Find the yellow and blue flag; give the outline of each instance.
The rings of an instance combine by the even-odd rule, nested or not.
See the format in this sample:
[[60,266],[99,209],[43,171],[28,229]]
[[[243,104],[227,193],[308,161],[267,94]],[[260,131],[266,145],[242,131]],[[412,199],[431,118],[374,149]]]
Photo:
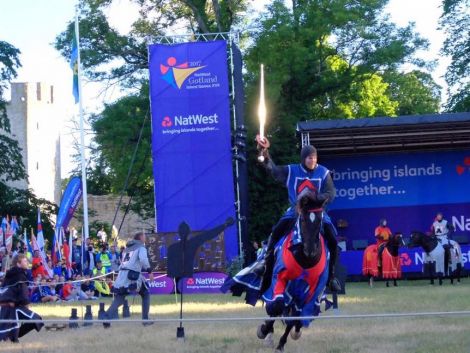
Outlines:
[[75,99],[75,103],[78,103],[79,99],[79,94],[78,73],[78,55],[79,51],[77,41],[76,33],[74,33],[72,41],[71,49],[70,66],[73,71],[73,94]]

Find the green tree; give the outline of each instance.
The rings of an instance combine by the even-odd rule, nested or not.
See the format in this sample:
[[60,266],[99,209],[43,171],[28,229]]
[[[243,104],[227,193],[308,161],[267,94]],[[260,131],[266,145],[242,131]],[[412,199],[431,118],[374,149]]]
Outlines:
[[[117,82],[127,87],[140,87],[140,83],[147,81],[147,45],[156,42],[158,37],[169,33],[176,24],[186,27],[194,33],[227,32],[235,25],[242,21],[241,15],[247,8],[248,0],[132,0],[139,6],[139,16],[133,24],[129,35],[121,35],[109,23],[104,11],[111,5],[112,0],[80,0],[80,34],[81,60],[85,73],[93,80],[98,81]],[[56,37],[55,46],[65,58],[70,56],[71,42],[74,31],[74,23],[70,22],[65,31]]]
[[17,76],[17,70],[21,65],[19,59],[20,51],[9,43],[0,40],[0,164],[2,167],[0,170],[0,182],[20,180],[27,177],[25,168],[22,161],[21,150],[17,141],[10,136],[10,123],[6,113],[6,102],[3,97],[5,90],[9,87],[10,81]]
[[140,94],[125,97],[112,104],[106,106],[101,113],[93,116],[91,120],[92,127],[95,132],[94,140],[99,148],[100,157],[107,162],[107,172],[110,191],[120,193],[124,187],[135,148],[137,144],[142,126],[144,126],[141,139],[132,168],[126,193],[133,197],[132,210],[146,217],[153,217],[154,213],[153,200],[153,185],[151,153],[151,139],[150,116],[148,97],[148,91],[145,87]]
[[[405,62],[422,68],[426,64],[415,57],[415,52],[428,46],[427,41],[418,36],[411,24],[403,28],[397,27],[383,13],[388,0],[372,0],[362,1],[338,0],[292,1],[292,8],[287,7],[282,0],[274,0],[259,25],[259,30],[253,38],[253,45],[249,48],[245,57],[246,66],[248,131],[252,140],[257,130],[256,114],[259,62],[265,63],[267,95],[269,110],[268,135],[272,143],[271,152],[275,161],[280,165],[299,161],[299,142],[295,132],[296,122],[303,120],[334,118],[349,118],[386,115],[391,116],[397,115],[400,103],[390,93],[389,83],[384,78],[384,72],[397,71]],[[286,192],[282,186],[275,185],[257,164],[254,157],[249,159],[250,185],[250,210],[253,216],[250,220],[250,234],[255,238],[266,236],[286,205]],[[251,155],[257,155],[252,144]]]
[[440,22],[441,27],[447,34],[441,53],[451,57],[451,62],[445,75],[446,82],[449,86],[449,99],[446,106],[447,110],[457,112],[470,111],[470,84],[469,80],[470,74],[470,17],[468,11],[470,7],[470,0],[443,0],[443,12]]
[[390,72],[384,74],[384,79],[388,84],[388,94],[392,99],[398,103],[397,115],[414,115],[432,113],[437,113],[439,109],[441,93],[441,87],[437,85],[430,74],[415,70],[408,73]]

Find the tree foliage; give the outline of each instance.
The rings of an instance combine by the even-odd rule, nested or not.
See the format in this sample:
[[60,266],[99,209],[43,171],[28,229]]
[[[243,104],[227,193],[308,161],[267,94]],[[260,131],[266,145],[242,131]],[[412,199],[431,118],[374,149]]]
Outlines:
[[[125,97],[110,105],[107,105],[101,113],[92,117],[92,127],[95,132],[95,142],[99,147],[100,158],[104,159],[108,165],[107,172],[108,180],[111,191],[115,193],[120,193],[125,185],[130,165],[132,168],[126,193],[134,198],[133,210],[145,217],[152,217],[154,213],[153,200],[153,179],[152,175],[150,115],[147,88],[139,94]],[[142,136],[134,160],[132,160],[139,137],[143,125]],[[95,168],[95,174],[99,174]]]
[[21,65],[19,59],[20,51],[9,43],[0,40],[0,164],[2,167],[0,170],[0,181],[13,181],[23,179],[27,177],[21,154],[21,150],[18,143],[10,134],[10,122],[7,116],[6,109],[6,102],[3,96],[10,83],[17,75],[17,70]]
[[[80,0],[80,33],[81,61],[85,72],[91,80],[100,81],[118,82],[128,87],[133,87],[137,84],[140,90],[140,83],[147,78],[147,45],[156,42],[158,37],[170,33],[177,25],[187,27],[194,33],[226,32],[242,20],[239,14],[246,10],[248,0],[132,0],[139,6],[139,16],[133,24],[129,35],[123,35],[111,26],[105,13],[111,4],[113,0]],[[64,32],[57,36],[54,47],[65,57],[69,57],[74,30],[74,22],[71,21]]]
[[[269,109],[268,134],[272,143],[271,152],[276,164],[298,163],[299,159],[299,142],[295,132],[296,123],[301,120],[350,118],[380,116],[394,116],[406,110],[410,114],[416,114],[416,110],[405,108],[408,103],[397,92],[398,86],[403,86],[407,76],[399,73],[400,67],[406,63],[421,67],[427,66],[413,54],[418,50],[427,48],[428,42],[417,35],[412,24],[402,28],[395,26],[384,14],[385,0],[373,0],[361,1],[339,0],[292,1],[292,8],[287,7],[282,0],[274,0],[270,6],[267,14],[261,19],[259,29],[245,57],[247,69],[248,115],[249,132],[253,139],[257,129],[256,112],[259,63],[265,63],[267,93],[270,104]],[[256,237],[265,237],[286,206],[287,197],[283,186],[274,184],[264,170],[257,166],[255,158],[249,158],[250,184],[250,235]],[[430,95],[429,88],[433,85],[424,85],[424,79],[414,83]],[[387,72],[395,72],[395,80],[385,76]],[[257,155],[252,145],[251,154]]]
[[441,98],[441,87],[435,83],[430,74],[417,70],[406,73],[390,72],[384,73],[384,79],[388,84],[388,95],[398,104],[397,115],[403,115],[426,114],[438,112]]
[[[255,19],[250,27],[256,29],[245,42],[245,59],[246,110],[249,141],[253,141],[257,130],[256,109],[258,93],[259,64],[264,62],[266,70],[267,101],[269,105],[268,135],[272,143],[272,155],[277,163],[284,164],[298,161],[299,142],[295,132],[296,123],[302,120],[412,114],[436,111],[439,100],[439,90],[428,74],[417,70],[407,74],[399,72],[403,64],[411,64],[419,68],[426,68],[426,63],[415,56],[416,51],[427,48],[428,42],[417,35],[412,25],[397,27],[383,13],[388,0],[292,0],[289,7],[281,0],[273,0],[265,14]],[[147,44],[168,33],[178,24],[195,33],[228,31],[243,20],[248,1],[186,0],[177,1],[161,0],[134,0],[140,7],[140,15],[128,35],[119,34],[109,23],[104,12],[113,0],[80,0],[81,18],[80,25],[83,65],[88,76],[94,80],[116,80],[124,87],[138,87],[129,96],[109,105],[92,119],[96,145],[104,160],[112,191],[119,192],[124,183],[142,122],[148,109],[147,76]],[[250,237],[259,239],[266,236],[287,205],[286,190],[274,182],[256,163],[255,143],[248,143],[248,152],[250,196]],[[129,193],[136,196],[136,208],[153,214],[153,183],[150,155],[150,127],[145,126],[143,142],[137,153],[135,175],[140,174],[134,186],[130,184]],[[55,46],[68,58],[73,30],[71,23],[64,32],[57,37]]]
[[452,59],[445,75],[446,82],[449,86],[449,100],[447,106],[447,110],[457,112],[470,111],[470,83],[469,79],[470,75],[470,16],[469,12],[470,6],[470,0],[443,0],[443,12],[440,23],[442,28],[446,33],[446,37],[441,53],[448,56]]

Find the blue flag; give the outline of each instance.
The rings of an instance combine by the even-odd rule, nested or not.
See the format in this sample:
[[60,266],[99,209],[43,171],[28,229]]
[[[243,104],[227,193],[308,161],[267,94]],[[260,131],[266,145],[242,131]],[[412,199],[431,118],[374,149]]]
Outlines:
[[79,49],[78,49],[76,33],[74,33],[72,41],[71,49],[70,66],[73,72],[73,93],[75,100],[76,104],[79,100],[79,95],[78,74],[78,57]]

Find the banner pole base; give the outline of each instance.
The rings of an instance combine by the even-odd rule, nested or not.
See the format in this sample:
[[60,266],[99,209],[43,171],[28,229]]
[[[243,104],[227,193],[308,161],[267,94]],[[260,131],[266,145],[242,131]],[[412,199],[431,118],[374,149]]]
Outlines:
[[178,341],[183,341],[185,340],[185,336],[184,327],[182,326],[178,327],[177,326],[177,331],[176,336]]

